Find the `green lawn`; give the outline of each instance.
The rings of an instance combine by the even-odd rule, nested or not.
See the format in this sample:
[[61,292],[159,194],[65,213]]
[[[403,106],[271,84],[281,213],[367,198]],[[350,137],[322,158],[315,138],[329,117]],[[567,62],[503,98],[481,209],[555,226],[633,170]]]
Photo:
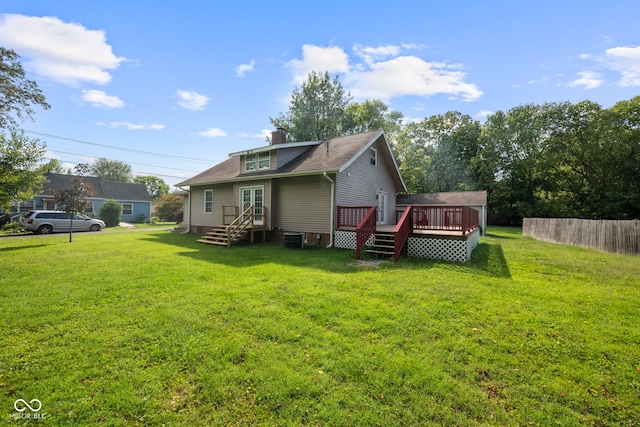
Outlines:
[[42,401],[41,425],[319,425],[363,425],[640,426],[640,258],[544,243],[521,237],[520,230],[490,228],[468,264],[402,258],[399,264],[387,262],[377,267],[355,265],[353,251],[330,249],[289,250],[273,244],[222,248],[195,243],[196,237],[152,229],[129,233],[77,233],[69,244],[67,234],[0,239],[0,417],[11,424],[35,425],[31,411],[17,412],[13,405],[18,399]]

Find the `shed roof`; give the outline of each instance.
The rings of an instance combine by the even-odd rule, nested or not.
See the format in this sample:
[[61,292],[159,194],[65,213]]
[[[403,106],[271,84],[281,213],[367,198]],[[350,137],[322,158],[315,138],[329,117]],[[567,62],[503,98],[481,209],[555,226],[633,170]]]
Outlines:
[[487,205],[487,191],[467,191],[465,192],[442,192],[434,193],[412,194],[398,194],[396,198],[396,203],[399,205],[481,205]]

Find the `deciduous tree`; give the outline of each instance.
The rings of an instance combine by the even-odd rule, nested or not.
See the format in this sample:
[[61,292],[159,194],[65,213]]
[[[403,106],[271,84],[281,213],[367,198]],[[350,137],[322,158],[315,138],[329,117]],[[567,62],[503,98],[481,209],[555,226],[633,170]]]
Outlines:
[[169,193],[170,186],[163,180],[155,176],[138,176],[133,179],[133,183],[138,183],[145,184],[148,192],[152,200],[156,200]]
[[72,242],[72,233],[74,214],[79,213],[84,211],[87,205],[87,197],[91,196],[93,192],[92,186],[84,181],[82,176],[89,172],[89,166],[84,164],[78,164],[74,169],[74,175],[71,177],[69,186],[60,190],[54,191],[54,196],[57,203],[64,206],[65,212],[71,215],[69,230],[69,242]]
[[337,76],[332,80],[328,72],[321,73],[312,71],[298,89],[296,87],[292,93],[289,109],[286,113],[282,113],[276,118],[270,118],[271,123],[277,128],[281,127],[287,129],[287,136],[291,142],[318,140],[339,136],[343,133],[342,127],[345,110],[351,99],[350,94],[345,91]]
[[104,158],[99,158],[90,166],[90,170],[93,175],[97,176],[106,181],[131,183],[133,178],[132,175],[132,169],[130,165],[124,162],[117,160],[112,160]]
[[44,183],[44,175],[48,170],[48,165],[41,165],[45,152],[45,145],[39,141],[27,138],[21,131],[14,131],[8,134],[0,132],[0,209],[7,210],[13,201],[25,200],[32,198],[34,194]]
[[13,132],[17,130],[19,123],[26,119],[32,119],[34,114],[33,106],[38,105],[44,109],[49,109],[50,105],[46,101],[45,97],[35,81],[26,79],[22,65],[19,61],[20,57],[15,51],[0,47],[0,129],[7,130]]

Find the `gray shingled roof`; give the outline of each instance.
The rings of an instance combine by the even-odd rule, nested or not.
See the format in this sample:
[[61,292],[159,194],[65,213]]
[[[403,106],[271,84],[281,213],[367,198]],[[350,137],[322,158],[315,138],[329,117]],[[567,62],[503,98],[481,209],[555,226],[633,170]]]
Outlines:
[[[100,178],[91,176],[84,176],[82,180],[93,187],[93,194],[89,197],[99,199],[112,199],[120,201],[133,201],[150,202],[151,200],[146,187],[144,184],[115,182],[101,180]],[[74,176],[70,175],[51,173],[45,174],[47,180],[41,195],[53,195],[54,191],[58,191],[69,187]]]
[[[180,186],[186,186],[260,178],[267,176],[296,175],[314,174],[326,172],[339,172],[345,167],[359,154],[378,139],[384,135],[382,131],[377,130],[352,135],[327,139],[313,145],[303,153],[277,170],[273,170],[258,172],[242,173],[240,156],[234,156],[219,164],[187,180],[176,185]],[[394,165],[395,161],[389,150],[385,150],[382,155],[387,156],[390,163]],[[270,147],[274,149],[286,149],[287,144],[283,143]],[[399,187],[404,187],[399,174],[397,178]]]
[[468,191],[466,192],[445,192],[435,193],[413,194],[398,194],[396,197],[396,203],[399,205],[455,205],[459,206],[464,205],[487,205],[487,191]]

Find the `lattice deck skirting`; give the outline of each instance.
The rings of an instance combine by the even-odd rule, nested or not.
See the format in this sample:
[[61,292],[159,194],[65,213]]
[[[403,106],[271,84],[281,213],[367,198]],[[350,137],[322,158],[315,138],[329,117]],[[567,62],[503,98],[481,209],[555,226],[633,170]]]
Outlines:
[[[470,261],[472,253],[479,243],[480,231],[477,229],[465,236],[416,235],[410,236],[407,243],[407,256],[416,257],[463,262]],[[356,236],[354,231],[349,231],[337,230],[334,235],[334,246],[340,248],[355,250],[356,246]],[[370,245],[373,241],[373,235],[366,244]]]

